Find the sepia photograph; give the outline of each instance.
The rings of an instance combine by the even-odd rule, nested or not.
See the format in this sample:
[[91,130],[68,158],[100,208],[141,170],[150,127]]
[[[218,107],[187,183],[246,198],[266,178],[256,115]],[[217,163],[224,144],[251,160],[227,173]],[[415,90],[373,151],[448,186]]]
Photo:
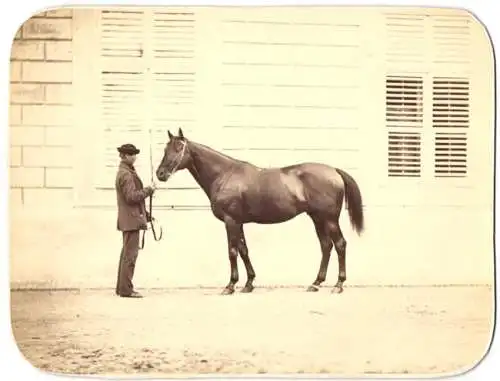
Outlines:
[[230,376],[431,377],[456,375],[471,370],[487,355],[495,325],[494,193],[495,77],[493,46],[485,25],[470,11],[456,7],[302,5],[262,6],[105,6],[48,7],[32,15],[17,29],[10,53],[9,132],[10,308],[12,336],[21,355],[33,367],[50,374],[152,377]]

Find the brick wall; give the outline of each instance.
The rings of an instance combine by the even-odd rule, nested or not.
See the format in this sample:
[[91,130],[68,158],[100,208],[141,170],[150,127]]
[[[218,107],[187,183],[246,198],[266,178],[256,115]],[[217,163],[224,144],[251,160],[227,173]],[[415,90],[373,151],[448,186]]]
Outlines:
[[57,9],[38,14],[26,21],[20,28],[13,43],[11,54],[10,94],[10,172],[11,202],[13,206],[23,204],[28,206],[57,200],[57,203],[70,202],[73,194],[72,151],[72,60],[72,9]]

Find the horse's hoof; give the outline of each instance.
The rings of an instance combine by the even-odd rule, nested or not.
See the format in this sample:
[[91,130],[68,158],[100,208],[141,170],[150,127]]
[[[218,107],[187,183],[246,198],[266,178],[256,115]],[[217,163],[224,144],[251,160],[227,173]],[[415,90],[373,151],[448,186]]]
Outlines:
[[332,293],[337,294],[339,294],[343,292],[343,288],[338,286],[336,286],[332,289]]
[[230,288],[224,288],[221,294],[222,295],[230,295],[234,293],[234,289]]
[[319,290],[319,288],[317,286],[311,285],[307,288],[307,292],[318,292]]
[[240,291],[243,293],[249,293],[253,291],[254,287],[252,286],[246,286]]

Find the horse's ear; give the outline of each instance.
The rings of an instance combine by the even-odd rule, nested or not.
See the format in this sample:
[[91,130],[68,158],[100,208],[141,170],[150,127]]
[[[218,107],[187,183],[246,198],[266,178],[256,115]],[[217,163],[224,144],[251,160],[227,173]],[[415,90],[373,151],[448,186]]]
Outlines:
[[171,141],[173,137],[173,135],[170,131],[169,129],[168,131],[168,136]]
[[184,134],[183,133],[182,128],[179,128],[179,129],[178,133],[179,137],[184,138]]

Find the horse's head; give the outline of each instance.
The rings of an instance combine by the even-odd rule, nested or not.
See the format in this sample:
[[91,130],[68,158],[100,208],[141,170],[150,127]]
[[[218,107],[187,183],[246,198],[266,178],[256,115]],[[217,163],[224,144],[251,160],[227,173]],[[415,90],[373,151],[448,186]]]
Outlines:
[[164,154],[156,172],[157,179],[163,182],[167,181],[169,177],[177,171],[184,169],[188,166],[191,159],[188,147],[188,142],[183,133],[181,128],[179,128],[178,136],[174,136],[169,130],[168,133],[169,140],[166,145],[164,150]]

